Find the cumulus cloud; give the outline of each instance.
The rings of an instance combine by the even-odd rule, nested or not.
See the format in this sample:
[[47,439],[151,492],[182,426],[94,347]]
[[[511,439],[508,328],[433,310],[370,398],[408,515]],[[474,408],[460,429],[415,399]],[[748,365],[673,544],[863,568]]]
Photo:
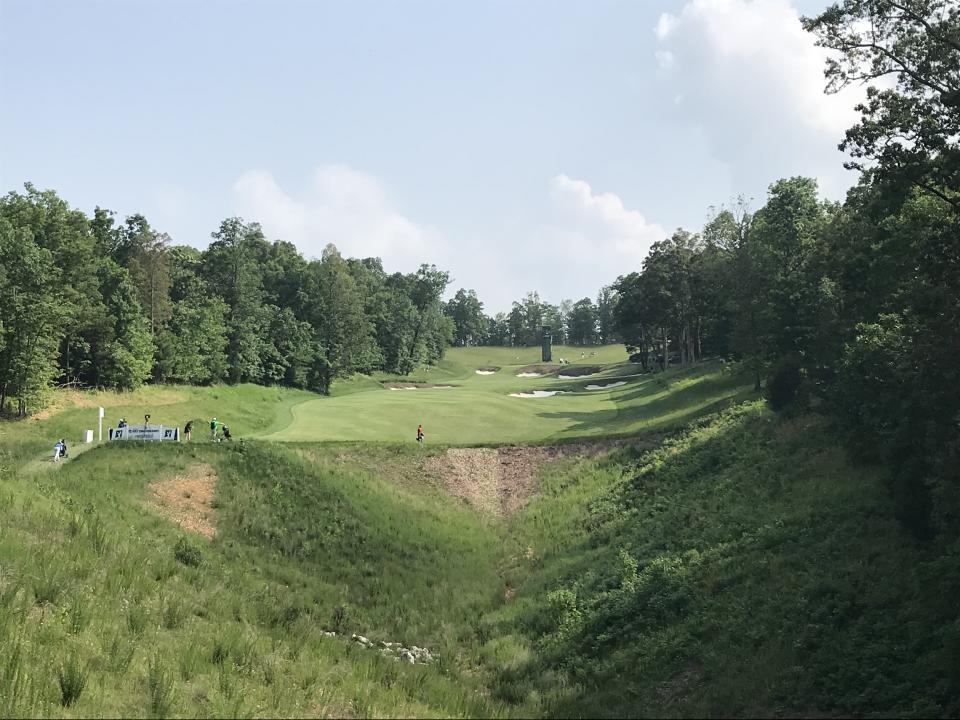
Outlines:
[[828,192],[838,195],[855,180],[852,174],[842,170],[842,154],[835,148],[857,116],[853,108],[863,91],[854,87],[836,95],[825,95],[823,72],[826,53],[800,25],[799,14],[789,0],[690,0],[677,14],[663,13],[654,31],[660,45],[655,55],[661,78],[679,101],[672,107],[678,121],[694,124],[707,136],[713,156],[729,165],[734,179],[745,191],[787,175],[806,174],[818,177]]
[[[564,298],[595,297],[600,287],[615,280],[617,276],[638,270],[651,245],[667,236],[662,227],[646,218],[641,212],[626,207],[621,197],[611,192],[597,193],[588,182],[561,174],[551,178],[546,189],[550,200],[544,220],[527,235],[504,244],[499,254],[498,281],[502,290],[489,295],[492,309],[508,309],[510,301],[521,298],[526,290],[537,289],[547,301],[558,302]],[[484,267],[488,263],[480,258],[476,267]]]
[[587,182],[570,178],[563,173],[552,178],[550,182],[550,194],[558,223],[547,227],[545,234],[564,239],[553,243],[553,249],[565,253],[572,266],[584,263],[584,250],[589,246],[591,259],[587,263],[598,263],[597,255],[605,259],[600,261],[618,267],[639,265],[653,243],[664,238],[664,231],[659,225],[649,222],[639,211],[627,209],[619,196],[611,192],[596,194]]
[[308,192],[296,198],[283,189],[268,171],[252,170],[240,175],[233,187],[235,207],[240,215],[261,223],[268,238],[292,241],[307,257],[318,257],[327,243],[334,243],[344,256],[361,257],[376,256],[382,258],[388,269],[410,269],[429,259],[438,242],[438,233],[431,228],[417,224],[402,214],[394,207],[387,191],[377,178],[343,165],[322,165],[314,171]]

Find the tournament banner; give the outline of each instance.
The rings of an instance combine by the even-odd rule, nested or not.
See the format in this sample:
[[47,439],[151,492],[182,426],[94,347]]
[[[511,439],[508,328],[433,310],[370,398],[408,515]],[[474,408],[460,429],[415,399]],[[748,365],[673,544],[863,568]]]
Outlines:
[[109,431],[109,437],[110,441],[119,440],[168,441],[179,441],[179,428],[170,427],[166,427],[162,425],[148,425],[130,425],[120,428],[111,428]]

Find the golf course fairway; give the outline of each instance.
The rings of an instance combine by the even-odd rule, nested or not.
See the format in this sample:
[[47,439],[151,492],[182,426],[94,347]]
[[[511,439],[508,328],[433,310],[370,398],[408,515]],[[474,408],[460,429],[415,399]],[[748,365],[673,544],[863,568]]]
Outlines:
[[[337,384],[331,397],[315,397],[292,405],[289,425],[263,436],[266,440],[306,442],[359,440],[400,442],[414,439],[417,424],[423,424],[427,443],[467,445],[505,443],[533,443],[589,437],[624,436],[678,425],[744,392],[744,379],[720,373],[718,364],[706,363],[680,374],[644,375],[640,365],[628,362],[622,344],[595,348],[554,347],[552,367],[538,377],[518,377],[526,367],[540,366],[540,348],[452,348],[438,367],[406,379],[389,376],[365,377]],[[559,391],[557,395],[541,397],[516,397],[532,391]],[[568,374],[595,367],[597,372],[571,378]],[[586,390],[587,386],[605,385],[623,383],[608,389]],[[559,365],[559,358],[569,359],[569,364]],[[390,389],[391,384],[408,386]]]

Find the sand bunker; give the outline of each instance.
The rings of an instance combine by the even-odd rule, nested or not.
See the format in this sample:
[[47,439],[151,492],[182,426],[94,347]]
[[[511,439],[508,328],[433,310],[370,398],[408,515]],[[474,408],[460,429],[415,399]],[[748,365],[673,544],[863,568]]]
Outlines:
[[491,375],[496,373],[498,371],[488,370],[479,370],[479,369],[474,372],[479,375]]
[[610,383],[604,385],[592,384],[585,386],[585,390],[602,390],[620,386],[625,385],[627,381],[618,381]]
[[598,366],[572,366],[564,369],[562,373],[558,375],[559,378],[564,379],[575,379],[575,378],[594,374],[600,371],[602,368]]
[[384,385],[391,390],[416,390],[439,389],[452,389],[457,386],[440,384],[436,385],[425,383],[413,383],[391,382]]
[[491,375],[497,373],[501,368],[498,366],[483,366],[485,367],[480,367],[475,370],[476,374],[483,375]]
[[536,390],[528,392],[511,393],[510,397],[533,398],[549,397],[567,392],[568,391],[554,390]]
[[559,364],[540,363],[536,363],[522,367],[517,370],[516,376],[522,378],[538,377],[555,372],[561,368]]
[[184,473],[169,479],[152,483],[148,486],[151,493],[150,507],[159,514],[186,529],[209,538],[213,537],[216,531],[214,523],[212,504],[217,480],[216,472],[209,464],[198,463],[188,467]]

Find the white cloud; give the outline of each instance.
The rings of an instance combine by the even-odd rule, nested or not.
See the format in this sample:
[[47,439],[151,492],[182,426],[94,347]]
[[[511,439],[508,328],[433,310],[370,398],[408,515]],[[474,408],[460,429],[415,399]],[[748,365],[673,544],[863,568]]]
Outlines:
[[863,91],[856,87],[835,95],[825,95],[823,71],[826,53],[800,25],[799,14],[789,0],[691,0],[676,14],[663,13],[654,31],[661,45],[655,55],[663,81],[671,84],[671,92],[684,98],[674,109],[678,120],[698,126],[705,134],[715,157],[731,167],[734,181],[752,190],[759,181],[764,186],[781,176],[803,174],[818,176],[827,192],[838,195],[856,179],[842,168],[842,154],[835,148],[857,116],[853,108]]
[[[636,210],[628,209],[618,195],[610,192],[598,193],[586,182],[560,174],[551,179],[547,188],[550,201],[544,221],[522,237],[505,239],[501,246],[487,248],[497,254],[478,258],[466,271],[465,281],[477,277],[477,290],[488,305],[490,312],[509,309],[510,301],[520,299],[526,290],[538,290],[545,301],[556,303],[565,298],[595,297],[601,287],[614,281],[618,275],[638,270],[651,245],[667,236],[664,230]],[[496,279],[497,287],[487,292],[491,279]]]
[[[654,242],[665,238],[664,230],[658,225],[650,222],[638,211],[625,208],[622,199],[614,193],[595,194],[588,182],[571,178],[561,173],[550,180],[550,193],[557,219],[562,222],[548,227],[547,234],[556,232],[556,237],[567,239],[559,243],[561,248],[570,255],[566,259],[570,261],[571,269],[588,265],[638,266]],[[589,247],[589,259],[585,261],[584,254]],[[608,276],[605,282],[609,282],[614,277]]]
[[382,258],[387,269],[410,269],[425,261],[432,261],[431,254],[436,248],[439,238],[435,230],[417,224],[395,209],[385,188],[376,178],[343,165],[330,164],[318,167],[314,172],[309,192],[296,199],[280,187],[270,172],[253,169],[240,176],[233,186],[236,211],[245,218],[260,222],[268,238],[292,241],[307,257],[318,257],[327,243],[334,243],[344,256],[361,257],[376,256]]

